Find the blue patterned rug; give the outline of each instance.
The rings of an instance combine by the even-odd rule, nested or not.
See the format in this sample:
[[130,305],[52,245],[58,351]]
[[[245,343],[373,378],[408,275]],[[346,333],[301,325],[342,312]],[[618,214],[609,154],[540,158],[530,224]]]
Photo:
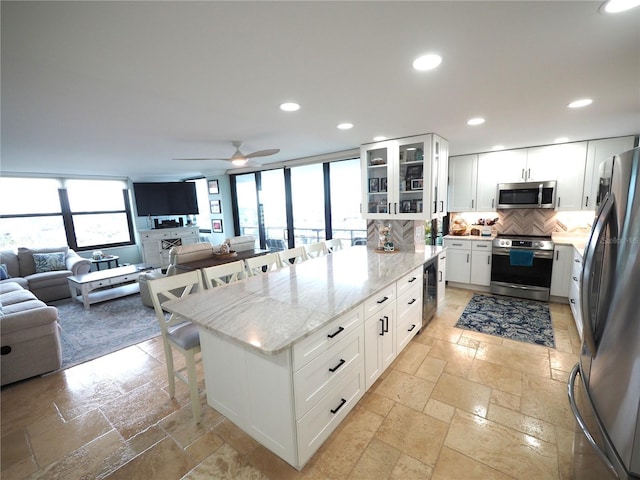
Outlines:
[[58,309],[59,322],[61,326],[61,339],[63,363],[62,369],[88,361],[160,335],[160,329],[153,309],[143,305],[138,294],[91,305],[89,310],[84,310],[83,305],[70,299],[50,303]]
[[555,342],[548,304],[541,302],[508,297],[474,294],[455,326],[460,328],[534,344],[555,348]]

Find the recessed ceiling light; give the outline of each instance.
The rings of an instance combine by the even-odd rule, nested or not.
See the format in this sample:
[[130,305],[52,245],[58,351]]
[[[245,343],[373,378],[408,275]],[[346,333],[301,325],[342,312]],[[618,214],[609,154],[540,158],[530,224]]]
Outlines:
[[337,128],[343,130],[347,130],[353,128],[354,125],[351,123],[346,122],[348,123],[342,123],[338,125],[337,124]]
[[415,59],[413,63],[413,68],[420,71],[424,71],[431,70],[439,66],[442,61],[442,57],[436,54],[428,54],[422,56]]
[[630,9],[640,5],[640,0],[609,0],[601,6],[600,11],[604,11],[606,13],[616,13],[623,12]]
[[587,98],[583,99],[576,100],[568,104],[568,108],[579,108],[587,106],[591,104],[593,100]]
[[377,136],[373,137],[373,140],[376,141],[382,141],[387,140],[387,137],[385,136]]
[[472,118],[469,120],[467,122],[468,125],[473,126],[480,125],[484,123],[485,121],[485,119],[480,117],[475,117],[477,118]]
[[559,137],[555,139],[554,143],[565,143],[569,141],[570,140],[566,137]]
[[292,102],[287,102],[280,105],[280,109],[284,111],[291,112],[296,111],[300,109],[300,105],[296,103]]
[[492,151],[496,151],[503,150],[505,148],[504,145],[495,145],[492,147]]

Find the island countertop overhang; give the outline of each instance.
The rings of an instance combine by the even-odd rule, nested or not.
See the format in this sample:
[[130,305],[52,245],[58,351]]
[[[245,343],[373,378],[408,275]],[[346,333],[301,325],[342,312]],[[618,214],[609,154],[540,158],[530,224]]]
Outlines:
[[379,253],[362,246],[356,246],[270,273],[249,278],[232,284],[193,294],[183,299],[169,301],[162,304],[168,311],[178,314],[206,329],[265,355],[276,355],[362,303],[416,268],[436,258],[443,248],[431,246],[415,251],[403,251],[392,253]]

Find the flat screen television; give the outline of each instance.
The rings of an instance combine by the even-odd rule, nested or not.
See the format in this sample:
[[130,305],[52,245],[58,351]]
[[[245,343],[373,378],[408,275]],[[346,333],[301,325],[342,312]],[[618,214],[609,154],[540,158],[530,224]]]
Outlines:
[[133,184],[134,194],[138,216],[190,215],[199,213],[198,209],[195,182],[142,182]]

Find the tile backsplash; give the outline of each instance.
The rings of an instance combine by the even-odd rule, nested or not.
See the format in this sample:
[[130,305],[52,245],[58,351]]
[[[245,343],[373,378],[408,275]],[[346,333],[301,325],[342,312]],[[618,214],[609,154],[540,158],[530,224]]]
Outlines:
[[452,213],[452,221],[459,216],[465,219],[469,227],[477,222],[479,218],[499,218],[493,228],[493,234],[541,235],[547,236],[557,232],[569,232],[581,235],[588,234],[594,218],[594,213],[589,211],[581,212],[558,212],[548,209],[507,209],[494,212],[482,213],[474,212]]

